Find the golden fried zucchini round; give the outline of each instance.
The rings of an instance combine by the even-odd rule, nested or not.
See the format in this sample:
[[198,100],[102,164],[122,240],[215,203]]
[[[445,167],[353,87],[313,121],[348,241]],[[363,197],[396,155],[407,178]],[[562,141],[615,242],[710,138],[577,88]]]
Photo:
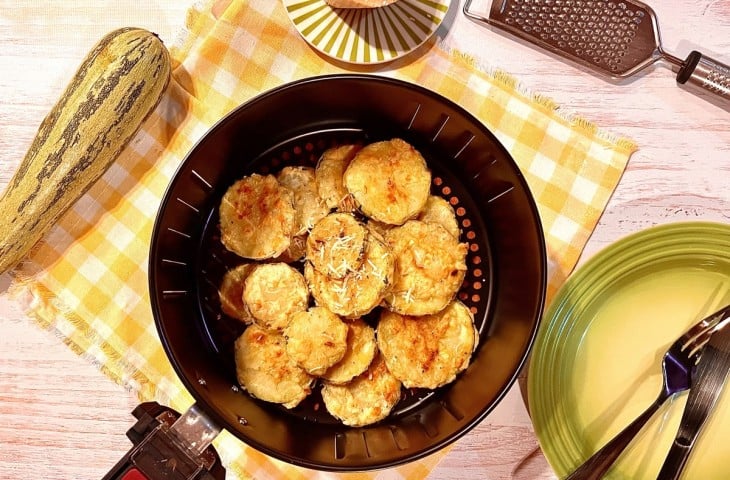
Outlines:
[[362,264],[368,237],[368,231],[365,225],[358,221],[353,215],[346,213],[332,213],[320,220],[311,231],[307,239],[307,249],[306,258],[317,271],[329,277],[339,279],[344,277],[350,272],[357,271]]
[[313,268],[310,262],[305,263],[304,275],[317,305],[324,306],[342,317],[350,319],[360,317],[368,313],[381,303],[392,281],[394,274],[394,258],[387,246],[372,234],[368,241],[363,263],[357,271],[351,272],[341,279],[330,278]]
[[461,243],[440,224],[411,220],[402,225],[388,230],[384,236],[395,257],[395,272],[392,286],[385,296],[385,301],[389,309],[405,315],[426,315],[435,313],[446,307],[461,287],[466,271],[467,244]]
[[424,159],[416,149],[406,142],[398,138],[387,141],[375,142],[364,147],[357,153],[345,171],[343,177],[343,182],[347,190],[354,198],[363,214],[378,221],[390,224],[399,225],[416,216],[424,206],[430,193],[431,175]]
[[277,178],[280,184],[289,189],[293,194],[293,202],[296,214],[296,226],[293,233],[295,235],[300,235],[312,229],[315,224],[330,212],[318,194],[314,168],[303,166],[286,166],[278,173]]
[[417,219],[427,223],[437,223],[441,225],[458,240],[460,234],[460,230],[457,218],[454,210],[451,204],[443,198],[432,194],[428,199],[424,208],[419,214]]
[[292,317],[284,333],[287,340],[286,347],[287,354],[300,366],[306,370],[309,374],[317,376],[321,375],[343,358],[347,350],[348,327],[338,316],[325,308],[315,306],[306,311],[295,313]]
[[244,281],[243,299],[255,322],[266,329],[281,330],[287,326],[293,313],[307,310],[309,295],[308,289],[304,278],[300,272],[287,264],[279,263],[258,264]]
[[346,353],[340,361],[321,375],[322,379],[332,384],[336,384],[341,385],[347,383],[357,376],[364,372],[372,362],[377,352],[377,347],[374,329],[361,319],[356,319],[346,322],[348,328]]
[[239,384],[253,396],[265,401],[281,404],[290,409],[298,405],[311,391],[311,387],[314,380],[305,370],[296,364],[286,353],[286,340],[282,334],[262,328],[254,324],[246,329],[236,341],[234,346],[237,377]]
[[478,342],[478,333],[475,327],[472,313],[465,305],[457,300],[437,314],[419,317],[406,316],[386,310],[381,312],[377,330],[377,343],[389,370],[408,388],[424,388],[433,389],[453,381],[458,373],[466,369],[470,362],[472,354]]
[[281,254],[275,258],[276,261],[291,264],[303,260],[306,255],[306,240],[309,234],[303,234],[292,237],[289,247]]
[[333,147],[325,151],[320,158],[315,168],[315,174],[317,189],[320,197],[324,202],[328,209],[348,212],[352,212],[355,207],[349,193],[343,184],[343,175],[345,170],[361,147],[357,145],[341,145],[343,146]]
[[386,232],[390,229],[394,227],[394,225],[388,224],[371,219],[368,219],[366,225],[368,229],[371,234],[378,234],[379,238],[384,239]]
[[241,264],[225,272],[218,290],[222,312],[247,324],[254,322],[253,317],[243,300],[243,292],[245,280],[256,265],[250,264]]
[[221,201],[219,210],[220,218],[221,241],[226,248],[242,257],[252,259],[264,259],[278,256],[288,248],[296,223],[296,214],[293,203],[293,196],[289,189],[282,187],[273,175],[262,176],[255,173],[237,181],[227,190]]
[[393,375],[389,371],[381,355],[377,355],[366,371],[346,385],[336,385],[325,383],[322,388],[322,398],[328,412],[348,426],[362,426],[372,424],[388,416],[401,397],[401,382]]

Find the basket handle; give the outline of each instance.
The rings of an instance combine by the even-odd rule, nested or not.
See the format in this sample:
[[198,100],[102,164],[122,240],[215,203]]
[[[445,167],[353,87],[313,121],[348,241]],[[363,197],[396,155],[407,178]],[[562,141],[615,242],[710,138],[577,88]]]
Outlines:
[[677,83],[684,85],[692,85],[715,95],[717,99],[721,99],[725,102],[717,102],[720,107],[730,110],[730,67],[697,51],[692,51],[687,58],[677,74]]

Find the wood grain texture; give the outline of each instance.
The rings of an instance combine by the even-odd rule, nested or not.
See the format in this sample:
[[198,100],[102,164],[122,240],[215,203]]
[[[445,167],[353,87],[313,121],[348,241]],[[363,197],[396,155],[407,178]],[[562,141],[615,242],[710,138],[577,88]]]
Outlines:
[[[581,263],[615,240],[652,225],[701,219],[730,223],[730,113],[677,86],[670,68],[658,63],[624,82],[613,82],[566,63],[491,29],[472,23],[461,15],[462,2],[455,1],[440,32],[447,45],[471,54],[488,66],[514,74],[524,89],[551,97],[566,115],[580,115],[606,131],[631,138],[640,145],[585,250]],[[87,361],[71,352],[60,340],[25,317],[4,293],[8,279],[0,277],[0,408],[0,479],[99,479],[130,448],[124,432],[134,423],[129,411],[138,403],[134,395],[112,382]],[[37,128],[91,46],[108,31],[121,26],[139,26],[157,32],[166,43],[173,40],[184,21],[189,2],[163,0],[141,3],[130,0],[106,1],[0,0],[0,121],[0,190],[6,185],[31,142]],[[539,450],[519,384],[514,386],[502,404],[458,443],[430,477],[435,479],[538,480],[556,478]],[[666,0],[653,2],[666,50],[683,58],[694,48],[730,64],[730,0]]]

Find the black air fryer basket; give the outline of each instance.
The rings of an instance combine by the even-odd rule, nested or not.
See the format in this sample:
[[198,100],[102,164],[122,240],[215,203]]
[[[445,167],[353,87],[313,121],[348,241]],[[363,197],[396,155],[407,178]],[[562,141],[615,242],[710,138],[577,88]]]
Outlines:
[[[254,448],[279,459],[310,468],[338,471],[364,470],[394,466],[421,458],[451,443],[472,428],[496,406],[515,381],[531,347],[543,307],[546,281],[546,253],[538,212],[527,185],[513,159],[488,129],[458,105],[423,87],[384,77],[346,74],[305,79],[268,91],[239,107],[214,126],[191,151],[175,175],[163,199],[152,238],[150,262],[150,291],[154,316],[163,345],[175,369],[199,407],[209,418]],[[454,206],[462,231],[462,241],[469,242],[468,273],[458,298],[473,311],[481,339],[470,366],[452,383],[434,391],[408,390],[389,418],[361,429],[344,426],[326,412],[317,391],[293,410],[254,399],[237,386],[232,344],[245,325],[222,314],[216,291],[225,270],[243,261],[220,246],[217,207],[224,192],[234,181],[249,173],[274,173],[287,165],[315,165],[321,153],[331,146],[355,142],[364,144],[397,137],[411,143],[423,154],[433,175],[432,193],[443,196]]]

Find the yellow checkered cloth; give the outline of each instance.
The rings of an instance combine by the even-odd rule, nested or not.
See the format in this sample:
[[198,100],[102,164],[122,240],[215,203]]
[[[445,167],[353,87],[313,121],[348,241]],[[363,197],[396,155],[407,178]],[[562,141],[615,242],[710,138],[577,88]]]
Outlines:
[[[72,349],[89,359],[111,378],[138,393],[141,401],[155,400],[183,412],[193,401],[172,370],[157,336],[149,304],[147,267],[149,243],[153,222],[164,191],[185,155],[212,124],[238,105],[256,95],[287,82],[306,77],[347,71],[341,66],[327,61],[304,42],[289,20],[282,3],[269,0],[198,3],[189,10],[186,26],[170,49],[175,62],[172,82],[163,100],[122,155],[90,191],[75,204],[17,270],[12,291],[27,307],[29,314],[43,326],[58,333]],[[444,51],[432,40],[409,57],[373,68],[371,72],[414,82],[444,95],[476,115],[496,135],[516,159],[536,199],[546,235],[550,263],[548,295],[552,295],[573,268],[636,146],[627,140],[612,138],[586,122],[561,117],[550,100],[521,92],[514,79],[505,74],[482,72],[459,53]],[[225,431],[214,442],[228,471],[228,478],[332,478],[335,474],[309,471],[280,462],[251,449]],[[417,462],[391,470],[343,475],[349,478],[425,478],[446,451]]]

